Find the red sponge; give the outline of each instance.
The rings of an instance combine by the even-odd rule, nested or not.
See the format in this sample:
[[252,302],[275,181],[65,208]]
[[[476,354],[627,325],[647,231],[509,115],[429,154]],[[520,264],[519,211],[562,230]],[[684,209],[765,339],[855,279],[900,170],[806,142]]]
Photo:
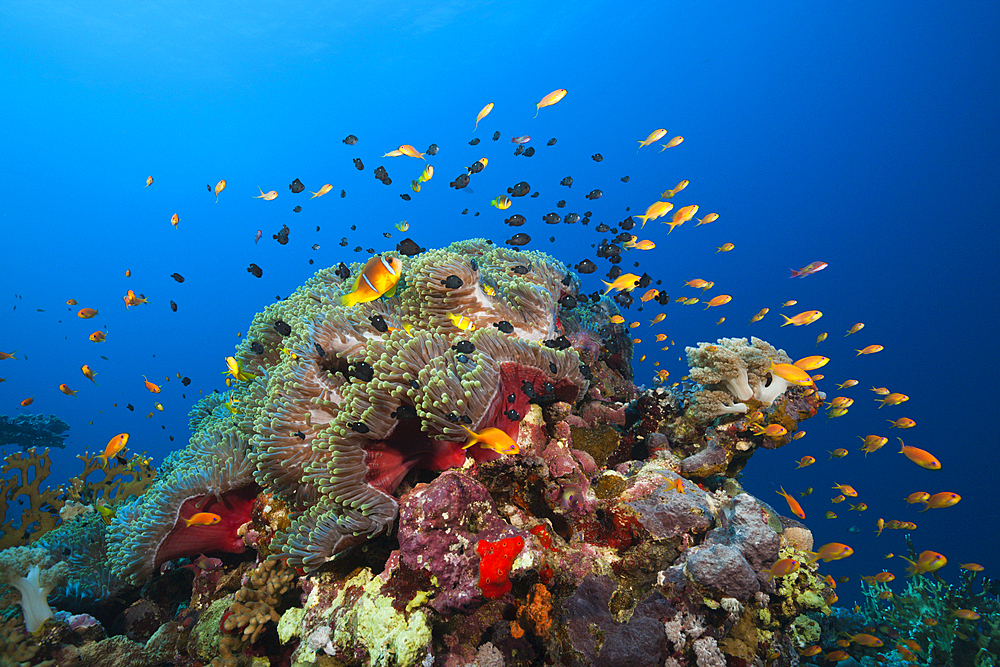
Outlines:
[[479,586],[485,597],[491,599],[498,599],[510,591],[512,585],[509,576],[514,560],[521,551],[524,545],[524,539],[518,536],[502,539],[496,542],[490,542],[482,539],[478,543],[476,549],[481,558],[479,567],[480,571],[480,577]]

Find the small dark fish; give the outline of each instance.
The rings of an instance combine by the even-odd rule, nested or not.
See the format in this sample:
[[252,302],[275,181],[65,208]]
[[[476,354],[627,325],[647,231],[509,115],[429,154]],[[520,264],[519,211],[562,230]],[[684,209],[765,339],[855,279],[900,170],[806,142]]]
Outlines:
[[508,218],[504,222],[510,226],[515,227],[521,226],[526,223],[526,219],[523,215],[515,214]]
[[179,283],[183,283],[185,279],[184,278],[181,274],[175,272],[175,273],[171,274],[172,278]]
[[590,259],[585,259],[579,263],[574,267],[576,271],[582,274],[590,274],[596,272],[597,266]]
[[457,362],[463,364],[467,364],[469,361],[469,357],[464,354],[460,354],[456,356],[456,360]]
[[635,222],[630,215],[629,217],[622,221],[620,224],[621,229],[626,230],[630,230],[634,228]]
[[570,176],[566,176],[559,184],[567,187],[571,187],[573,183],[573,178]]
[[315,250],[319,250],[321,246],[319,245],[321,244],[313,244],[313,246],[311,246],[311,249],[315,251]]
[[446,279],[441,281],[442,285],[449,289],[457,289],[463,286],[464,284],[462,280],[459,276],[452,274],[447,277]]
[[359,141],[358,137],[350,133],[344,140],[343,138],[343,143],[350,145],[356,145]]
[[470,262],[470,266],[472,271],[474,272],[478,272],[479,270],[478,264],[476,260],[471,258]]
[[359,158],[355,158],[354,157],[353,162],[355,166],[359,171],[363,171],[364,169],[364,165],[361,159]]
[[563,221],[567,224],[574,224],[580,221],[580,215],[574,212],[566,214]]
[[530,242],[531,238],[528,234],[524,233],[517,233],[505,242],[507,245],[516,246],[524,246]]
[[372,380],[374,376],[374,371],[371,365],[370,365],[365,362],[355,362],[349,366],[349,375],[364,382],[368,382]]
[[352,422],[348,424],[349,428],[354,431],[360,434],[366,434],[371,430],[362,422]]
[[521,392],[527,396],[529,400],[534,399],[538,397],[533,385],[529,380],[523,380],[521,387]]
[[652,282],[652,278],[646,273],[643,273],[638,282],[636,286],[639,290],[649,286]]
[[531,198],[537,198],[540,194],[537,190],[530,195]]
[[170,304],[170,305],[172,312],[177,312],[177,304],[172,300],[171,299]]
[[411,196],[410,195],[406,193],[402,193],[399,197],[405,201],[409,201],[411,200]]
[[566,200],[561,200],[556,203],[557,208],[564,208],[567,204]]
[[259,279],[262,275],[262,270],[256,263],[251,263],[247,269],[248,272],[252,274]]
[[260,355],[264,353],[265,351],[263,344],[258,341],[253,341],[250,346],[251,349],[255,354]]
[[628,308],[634,303],[634,299],[629,292],[622,291],[615,295],[614,301],[624,308]]
[[384,167],[380,165],[379,167],[375,168],[374,172],[375,178],[379,180],[386,185],[390,185],[392,181]]
[[535,153],[535,148],[533,147],[529,147],[524,150],[524,153],[523,153],[525,157],[532,157]]
[[562,280],[561,279],[561,284],[568,287],[572,284],[572,276],[568,271]]
[[298,437],[302,440],[304,441],[306,436],[305,435],[301,430],[300,430],[292,434]]
[[467,425],[471,425],[472,423],[472,418],[467,415],[463,415],[460,421],[465,424]]
[[342,190],[341,193],[341,198],[346,198],[346,190]]
[[185,376],[181,381],[184,386],[188,386],[191,384],[191,380],[189,377]]
[[460,353],[465,354],[472,354],[475,350],[475,345],[470,341],[466,340],[462,340],[452,347],[452,349]]
[[566,295],[559,300],[559,303],[561,307],[568,310],[572,310],[577,306],[577,302],[576,298],[570,295]]
[[342,247],[346,247],[348,244],[346,237],[342,237],[342,238],[338,244]]
[[609,270],[607,274],[608,280],[613,281],[621,275],[622,271],[621,267],[617,266],[612,266]]
[[466,168],[469,174],[475,174],[481,172],[485,167],[484,161],[479,160],[474,163],[470,166]]
[[206,184],[206,187],[209,193],[210,192],[212,191],[212,188],[210,184]]
[[473,140],[469,141],[469,145],[474,146],[479,144],[480,143],[480,139],[478,138],[474,138]]
[[604,193],[599,189],[594,189],[586,195],[586,198],[590,200],[595,200],[600,198]]
[[529,267],[522,265],[518,265],[513,268],[513,273],[520,275],[526,275],[530,271]]
[[581,223],[584,225],[588,225],[591,220],[590,219],[590,218],[585,216],[581,219]]
[[496,131],[493,136],[492,139],[494,141],[498,141],[501,136],[501,133],[498,131]]
[[597,154],[592,155],[592,159],[596,162],[600,162],[603,160],[603,156],[599,153],[595,153]]
[[525,147],[523,144],[519,144],[515,149],[514,154],[516,156],[522,155],[525,151]]
[[390,413],[390,417],[399,420],[405,420],[416,419],[418,416],[416,409],[412,406],[401,404],[394,411]]
[[396,244],[396,251],[405,256],[412,257],[424,251],[426,249],[421,247],[411,239],[408,238]]
[[633,236],[625,232],[621,232],[615,237],[614,241],[625,243],[623,242],[629,241]]
[[556,144],[557,143],[557,139],[556,138],[552,138],[547,142],[547,146],[552,146]]
[[630,178],[628,175],[621,177],[621,181],[625,183],[629,182]]
[[520,421],[521,416],[515,409],[511,409],[503,413],[510,421]]
[[126,406],[130,411],[134,411],[134,406],[131,404],[127,404]]
[[467,208],[466,208],[460,213],[463,215],[465,215],[469,213],[469,209]]
[[514,329],[513,325],[507,321],[500,321],[493,324],[500,332],[508,334],[513,333]]
[[660,292],[654,298],[657,303],[661,305],[668,305],[670,301],[669,295],[664,292]]
[[297,194],[303,192],[305,188],[302,182],[297,178],[290,184],[289,183],[289,188],[293,193]]
[[454,412],[450,412],[446,417],[446,418],[449,422],[456,423],[460,421],[458,414]]
[[373,327],[374,328],[381,333],[386,333],[388,330],[388,326],[385,321],[383,317],[379,314],[375,313],[370,316],[370,322]]
[[302,208],[299,204],[292,209],[295,213],[301,212]]
[[286,225],[282,225],[281,230],[277,234],[273,234],[272,238],[278,241],[279,244],[286,245],[288,242],[288,237],[290,230]]
[[[565,336],[561,336],[555,339],[543,341],[543,345],[552,349],[556,349],[560,350],[567,349],[572,346],[570,342]],[[546,393],[552,393],[551,391]]]
[[550,361],[549,366],[550,373],[554,374],[557,373],[557,367],[555,363]]
[[334,273],[343,280],[347,280],[351,277],[351,273],[349,268],[342,262],[341,262]]
[[562,219],[560,215],[554,212],[551,212],[542,217],[543,221],[547,224],[558,224]]
[[514,403],[516,400],[516,394],[512,393],[507,396],[507,399],[506,399],[508,403]]
[[427,155],[435,155],[439,152],[439,148],[437,144],[432,143],[427,149],[426,152]]
[[274,329],[282,336],[287,336],[291,334],[292,330],[290,325],[285,322],[281,320],[277,320],[273,325]]
[[470,183],[470,178],[468,174],[460,174],[455,180],[450,183],[450,186],[456,189],[460,189],[465,187]]
[[531,189],[529,184],[525,181],[522,181],[507,189],[507,193],[514,197],[521,197],[527,195]]

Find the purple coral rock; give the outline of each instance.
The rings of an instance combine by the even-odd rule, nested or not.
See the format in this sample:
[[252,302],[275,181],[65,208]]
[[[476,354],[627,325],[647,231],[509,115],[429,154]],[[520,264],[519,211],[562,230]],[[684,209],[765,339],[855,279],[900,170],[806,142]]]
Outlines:
[[780,546],[780,536],[767,524],[766,511],[757,499],[748,494],[741,494],[732,499],[733,512],[726,527],[710,531],[705,544],[716,543],[726,544],[738,548],[751,567],[759,572],[765,563],[772,563],[777,559]]
[[745,602],[760,589],[756,573],[743,556],[739,549],[728,545],[715,543],[706,546],[694,547],[688,551],[685,569],[689,578],[698,585],[723,597],[731,597]]
[[[428,572],[436,577],[440,592],[430,603],[439,613],[446,614],[470,610],[483,599],[478,584],[478,556],[474,548],[480,539],[492,541],[520,534],[526,538],[531,537],[525,532],[515,530],[498,516],[489,491],[471,477],[459,471],[449,469],[430,483],[405,495],[400,503],[399,518],[399,561],[411,570]],[[469,527],[479,529],[476,533],[470,532]]]
[[[667,488],[667,482],[676,482],[678,476],[672,472],[665,471],[650,475],[656,485],[649,494],[626,503],[638,513],[640,523],[655,537],[661,539],[676,538],[685,533],[703,533],[711,526],[711,510],[705,498],[705,492],[693,485],[684,486],[686,493]],[[632,486],[625,494],[634,497],[639,489],[640,483]],[[637,479],[643,479],[644,475]]]
[[716,474],[718,467],[726,465],[728,455],[725,449],[719,445],[716,439],[708,440],[706,447],[699,452],[683,459],[679,464],[682,472],[700,477],[709,474]]
[[636,606],[627,623],[616,622],[609,611],[609,601],[618,584],[606,576],[588,575],[574,594],[566,602],[561,616],[572,648],[581,655],[584,661],[571,663],[608,667],[626,665],[637,667],[654,667],[663,663],[669,654],[664,631],[664,622],[676,613],[661,594],[654,592]]
[[542,457],[548,467],[550,475],[555,478],[566,476],[573,472],[576,468],[576,462],[569,449],[561,440],[552,439],[542,452]]

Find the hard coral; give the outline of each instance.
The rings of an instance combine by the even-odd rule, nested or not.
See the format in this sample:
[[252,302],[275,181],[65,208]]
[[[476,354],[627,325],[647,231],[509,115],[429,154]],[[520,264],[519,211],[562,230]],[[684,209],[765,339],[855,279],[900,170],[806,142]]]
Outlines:
[[[41,486],[50,473],[52,463],[48,448],[39,454],[34,447],[23,454],[19,452],[12,453],[4,459],[0,484],[0,516],[4,517],[0,530],[4,534],[0,538],[0,548],[29,544],[59,524],[59,512],[65,501],[60,498],[60,491],[49,488],[42,490]],[[11,505],[20,501],[21,496],[27,499],[27,507],[21,510],[18,525],[6,520]]]

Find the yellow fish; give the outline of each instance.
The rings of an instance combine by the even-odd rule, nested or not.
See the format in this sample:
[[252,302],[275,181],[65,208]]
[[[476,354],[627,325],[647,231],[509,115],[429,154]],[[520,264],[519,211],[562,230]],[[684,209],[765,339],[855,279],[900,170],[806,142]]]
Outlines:
[[259,196],[254,196],[254,198],[260,198],[266,201],[271,201],[275,199],[278,195],[277,191],[273,190],[266,193],[258,186],[258,188],[261,193]]
[[106,467],[108,460],[114,457],[125,448],[129,438],[129,433],[122,433],[113,437],[108,443],[103,453],[97,457],[101,461],[102,467]]
[[214,193],[217,197],[216,204],[219,201],[218,196],[225,188],[227,183],[224,179],[219,181],[216,185],[214,189]]
[[541,108],[553,105],[557,103],[567,95],[567,89],[558,89],[543,97],[536,105],[536,118]]
[[333,184],[324,184],[318,192],[314,192],[310,191],[313,196],[310,199],[322,196],[330,192],[333,188]]
[[684,141],[684,138],[681,136],[676,136],[667,143],[662,145],[661,152],[669,148],[675,147]]
[[475,132],[478,127],[478,123],[490,113],[494,107],[494,103],[491,102],[484,106],[477,116],[474,131]]
[[643,147],[648,146],[657,141],[667,134],[667,130],[661,128],[650,133],[645,140],[638,140],[639,146],[636,152]]

